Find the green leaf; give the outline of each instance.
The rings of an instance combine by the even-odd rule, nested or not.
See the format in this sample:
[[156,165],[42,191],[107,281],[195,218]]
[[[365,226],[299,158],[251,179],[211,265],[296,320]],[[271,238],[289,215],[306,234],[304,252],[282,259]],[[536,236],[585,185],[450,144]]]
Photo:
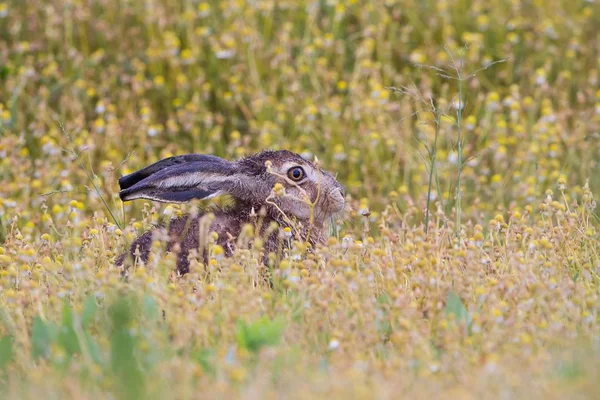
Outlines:
[[150,319],[154,319],[157,318],[158,314],[158,306],[156,302],[150,295],[146,293],[143,297],[143,307],[145,315]]
[[68,355],[71,356],[80,352],[80,348],[77,336],[73,328],[72,327],[62,326],[58,338],[58,342],[63,348]]
[[100,348],[97,343],[96,343],[88,332],[84,332],[85,343],[86,343],[88,351],[92,358],[94,362],[98,364],[102,364],[103,360],[101,356],[101,353]]
[[12,337],[8,336],[4,336],[0,341],[0,369],[4,369],[12,360],[13,356],[13,341]]
[[564,362],[559,365],[558,371],[560,375],[565,379],[570,380],[574,380],[579,378],[583,376],[585,372],[585,370],[581,363],[575,360],[571,360],[573,361]]
[[66,299],[63,301],[62,316],[62,325],[65,326],[73,326],[73,316],[72,309],[70,305]]
[[111,337],[111,360],[113,371],[116,373],[120,373],[130,369],[136,369],[136,362],[134,352],[135,341],[131,334],[126,330],[122,330]]
[[73,326],[74,320],[73,315],[73,311],[69,303],[65,300],[63,303],[62,316],[62,325],[60,328],[58,335],[58,343],[62,346],[65,351],[67,355],[71,356],[80,352],[80,348],[77,336]]
[[393,331],[392,327],[388,319],[384,318],[377,318],[376,321],[376,326],[377,332],[378,332],[388,338],[392,335]]
[[3,65],[1,66],[0,67],[0,80],[5,80],[8,76],[10,72],[9,68],[7,66]]
[[140,398],[144,398],[145,385],[144,382],[144,375],[136,356],[138,347],[138,338],[130,332],[129,326],[135,315],[134,308],[134,299],[122,297],[114,302],[109,309],[109,314],[113,329],[110,340],[110,360],[112,371],[117,381],[120,393],[119,397],[125,399]]
[[[0,243],[4,243],[6,240],[6,230],[4,226],[2,216],[0,216]],[[2,133],[2,124],[0,124],[0,133]]]
[[135,356],[136,339],[124,328],[111,336],[111,364],[113,372],[118,381],[122,394],[122,398],[126,399],[133,398],[143,398],[144,384],[143,375]]
[[127,328],[132,319],[133,310],[132,309],[132,305],[130,300],[125,298],[119,298],[109,309],[110,321],[111,319],[113,330],[116,331],[120,331]]
[[261,318],[247,325],[243,320],[238,320],[236,331],[236,338],[240,346],[250,351],[255,352],[259,351],[263,346],[270,346],[278,344],[281,339],[285,325],[284,320],[280,317],[270,320],[265,314]]
[[49,353],[49,349],[51,341],[51,336],[47,325],[41,318],[36,316],[33,321],[32,330],[32,357],[36,360],[41,357],[47,357]]
[[88,296],[85,301],[81,319],[82,328],[85,330],[93,320],[97,309],[96,299],[92,296]]
[[378,296],[377,301],[377,303],[380,304],[390,304],[390,300],[388,296],[385,292],[383,292]]
[[201,350],[196,354],[195,358],[205,372],[211,375],[216,375],[216,369],[214,366],[215,350],[206,348]]
[[327,358],[326,357],[322,357],[319,362],[319,370],[323,372],[328,372],[329,368],[329,363]]
[[460,298],[457,294],[452,291],[448,293],[445,310],[446,315],[454,315],[456,321],[460,323],[463,321],[468,328],[471,322],[471,319],[466,308]]
[[15,329],[14,324],[9,316],[9,314],[4,308],[0,308],[0,320],[1,326],[3,326],[8,333],[14,337],[15,335]]

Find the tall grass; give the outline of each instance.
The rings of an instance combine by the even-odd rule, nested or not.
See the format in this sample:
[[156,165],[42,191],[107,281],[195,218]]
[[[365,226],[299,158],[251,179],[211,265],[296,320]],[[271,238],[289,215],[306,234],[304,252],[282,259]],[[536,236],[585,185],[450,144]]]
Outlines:
[[[599,150],[595,133],[600,131],[597,6],[591,2],[436,1],[192,1],[0,1],[0,390],[5,398],[267,398],[423,397],[597,397],[599,273],[597,195]],[[347,209],[332,225],[326,244],[309,250],[306,243],[292,241],[280,263],[266,254],[248,226],[233,257],[224,257],[213,235],[206,235],[207,263],[192,259],[189,274],[176,274],[176,254],[167,253],[165,240],[153,242],[150,260],[123,273],[113,262],[134,238],[162,220],[198,210],[198,204],[168,205],[146,202],[119,203],[117,178],[169,155],[196,152],[234,159],[265,148],[285,148],[318,160],[346,186]]]

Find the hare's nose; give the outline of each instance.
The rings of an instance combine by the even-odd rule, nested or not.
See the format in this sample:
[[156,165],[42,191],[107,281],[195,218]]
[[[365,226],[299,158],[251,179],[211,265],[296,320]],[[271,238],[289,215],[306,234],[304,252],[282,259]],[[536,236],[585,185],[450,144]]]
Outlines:
[[337,189],[332,192],[333,196],[338,202],[343,203],[345,202],[345,189],[341,186],[335,189]]

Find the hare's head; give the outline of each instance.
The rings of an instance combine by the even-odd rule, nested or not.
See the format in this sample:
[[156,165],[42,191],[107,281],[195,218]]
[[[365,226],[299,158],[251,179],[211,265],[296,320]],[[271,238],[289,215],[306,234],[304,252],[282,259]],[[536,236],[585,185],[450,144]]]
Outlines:
[[344,207],[344,189],[332,175],[297,154],[283,150],[262,152],[238,161],[230,162],[214,156],[194,154],[170,157],[124,177],[119,180],[121,200],[126,201],[142,198],[165,202],[186,202],[193,199],[206,199],[223,194],[227,194],[235,198],[238,203],[253,207],[257,211],[263,207],[276,219],[283,217],[322,224],[328,216],[340,212]]

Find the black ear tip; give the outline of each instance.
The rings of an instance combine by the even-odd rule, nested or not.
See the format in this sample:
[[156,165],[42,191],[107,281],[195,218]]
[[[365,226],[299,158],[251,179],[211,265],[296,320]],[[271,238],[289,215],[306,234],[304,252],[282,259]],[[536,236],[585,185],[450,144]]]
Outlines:
[[121,200],[121,201],[125,202],[131,200],[128,198],[129,192],[128,190],[122,190],[119,192],[119,196]]
[[140,178],[137,173],[133,173],[121,177],[118,181],[119,186],[121,190],[126,189],[127,189],[132,186],[140,180]]

